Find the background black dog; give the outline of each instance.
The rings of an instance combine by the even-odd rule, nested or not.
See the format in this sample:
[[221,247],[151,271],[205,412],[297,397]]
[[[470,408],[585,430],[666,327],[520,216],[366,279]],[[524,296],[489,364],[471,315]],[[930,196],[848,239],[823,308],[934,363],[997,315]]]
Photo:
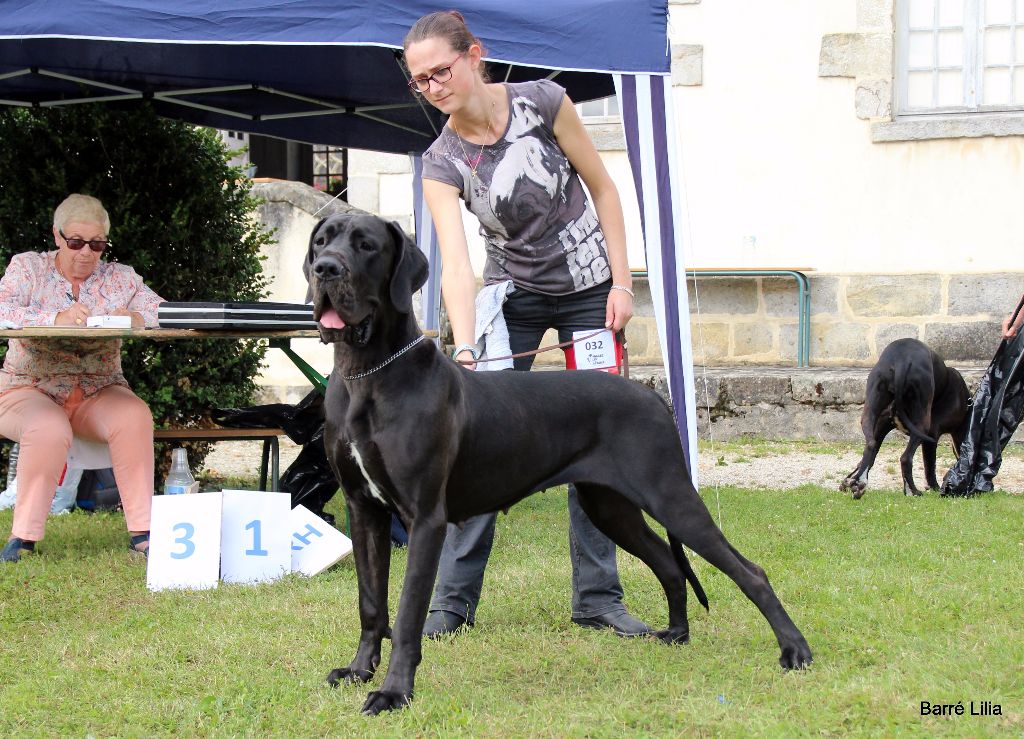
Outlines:
[[854,498],[862,497],[867,487],[868,475],[884,438],[894,427],[909,435],[909,442],[900,459],[905,495],[921,495],[913,480],[913,458],[918,446],[922,447],[927,484],[932,489],[939,490],[935,472],[937,441],[943,433],[951,434],[957,455],[967,429],[969,401],[968,389],[960,373],[946,365],[941,357],[919,340],[906,338],[892,342],[882,353],[877,363],[868,376],[865,402],[861,422],[866,444],[862,459],[855,469],[841,483],[840,490],[852,490]]

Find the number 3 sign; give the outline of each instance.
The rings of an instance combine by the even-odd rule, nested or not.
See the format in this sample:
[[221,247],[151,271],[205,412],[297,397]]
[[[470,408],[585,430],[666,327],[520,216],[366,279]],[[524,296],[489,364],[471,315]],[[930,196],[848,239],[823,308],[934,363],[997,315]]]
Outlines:
[[220,548],[223,492],[185,495],[157,496],[152,501],[150,544],[147,572],[147,587],[153,591],[171,588],[205,589],[217,587],[220,563]]

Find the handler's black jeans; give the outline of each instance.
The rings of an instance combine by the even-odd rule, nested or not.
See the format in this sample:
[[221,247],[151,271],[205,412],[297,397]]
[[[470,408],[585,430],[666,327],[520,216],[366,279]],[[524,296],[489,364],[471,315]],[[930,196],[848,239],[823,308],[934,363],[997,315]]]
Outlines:
[[[513,354],[537,349],[545,331],[550,328],[557,329],[560,342],[571,340],[573,331],[604,328],[607,299],[611,283],[607,283],[567,296],[547,296],[517,288],[506,300],[503,311],[509,333],[511,350]],[[568,497],[570,558],[572,566],[572,618],[591,618],[626,609],[622,603],[623,593],[617,570],[615,544],[596,528],[580,507],[574,485],[569,485]],[[469,519],[461,530],[450,523],[442,552],[434,596],[430,606],[431,611],[444,610],[458,614],[472,624],[480,597],[484,573],[493,542],[497,514],[486,514]],[[535,360],[532,356],[514,359],[515,370],[528,371]]]

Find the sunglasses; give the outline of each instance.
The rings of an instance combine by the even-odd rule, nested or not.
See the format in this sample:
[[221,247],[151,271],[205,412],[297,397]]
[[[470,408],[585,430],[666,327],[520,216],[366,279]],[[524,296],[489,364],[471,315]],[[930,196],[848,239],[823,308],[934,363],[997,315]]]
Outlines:
[[101,253],[112,244],[107,240],[86,240],[79,238],[69,238],[59,229],[58,231],[60,235],[66,242],[69,249],[76,251],[80,250],[87,245],[93,252]]

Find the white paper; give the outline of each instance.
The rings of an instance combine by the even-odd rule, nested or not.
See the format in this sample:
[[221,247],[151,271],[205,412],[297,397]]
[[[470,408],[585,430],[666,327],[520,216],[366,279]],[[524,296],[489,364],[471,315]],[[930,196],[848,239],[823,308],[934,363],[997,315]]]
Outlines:
[[610,328],[594,335],[594,331],[573,331],[574,351],[576,366],[578,370],[591,369],[607,369],[617,367],[614,336]]
[[291,568],[293,572],[299,572],[307,576],[313,576],[327,569],[346,556],[352,551],[352,543],[350,539],[304,506],[299,505],[291,510],[290,519]]
[[221,523],[223,494],[218,492],[189,495],[154,496],[150,526],[150,545],[147,569],[147,587],[154,591],[166,589],[204,589],[217,587],[220,561]]
[[223,495],[223,508],[221,532],[221,580],[231,583],[252,583],[273,581],[291,571],[291,561],[289,516],[291,497],[288,493],[236,490],[224,490]]
[[86,327],[99,328],[131,328],[131,316],[113,315],[97,315],[87,317],[86,322]]

